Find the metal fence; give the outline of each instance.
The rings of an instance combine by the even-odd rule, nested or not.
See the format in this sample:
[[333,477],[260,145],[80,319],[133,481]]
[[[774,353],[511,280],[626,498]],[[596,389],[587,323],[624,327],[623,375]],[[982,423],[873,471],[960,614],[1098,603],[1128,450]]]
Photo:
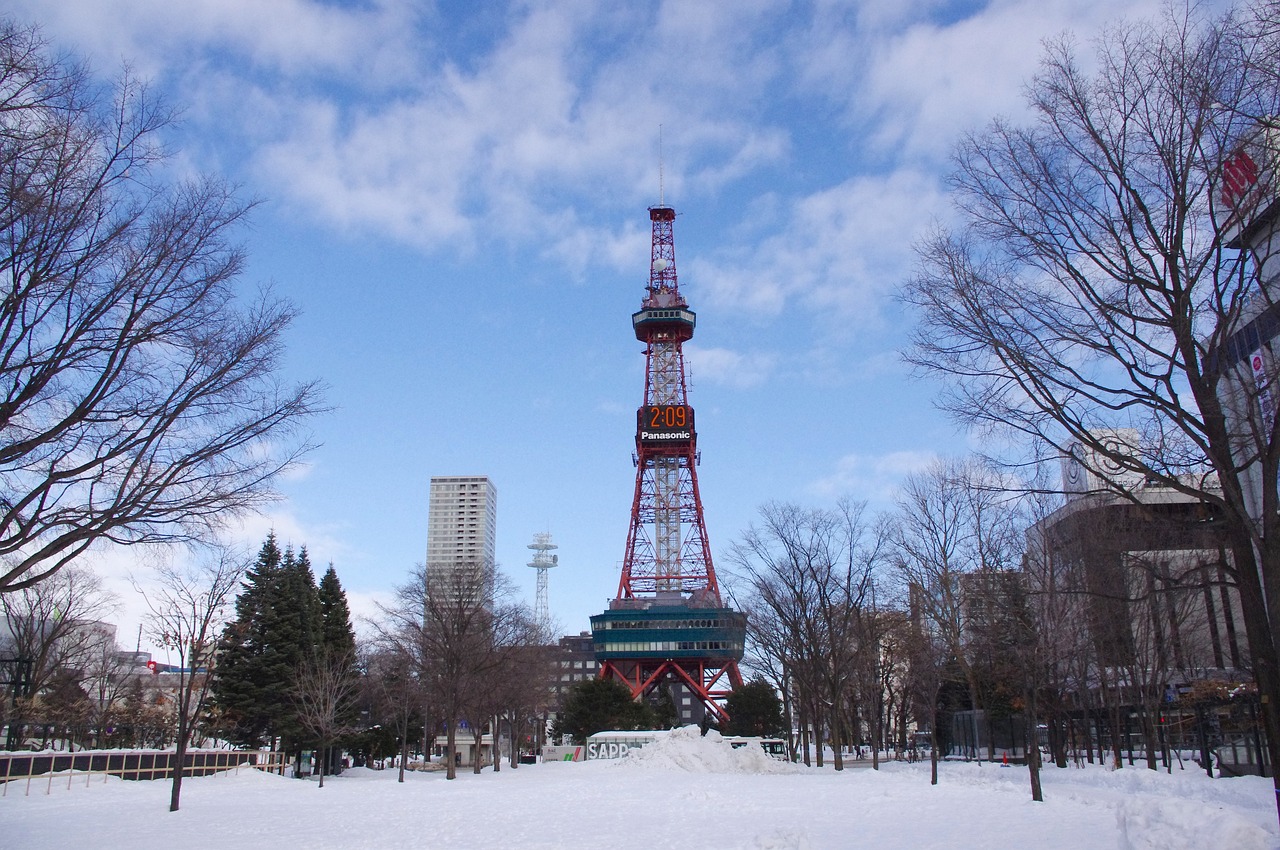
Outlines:
[[[21,784],[25,795],[29,795],[33,784],[37,787],[44,785],[45,795],[51,793],[55,781],[61,786],[64,781],[68,790],[78,783],[88,787],[96,776],[104,783],[112,776],[129,781],[142,781],[172,778],[176,753],[169,751],[83,751],[78,753],[0,753],[0,797],[6,796],[11,787]],[[182,768],[184,777],[213,775],[251,768],[267,771],[282,771],[286,763],[285,753],[272,751],[191,750],[185,754]]]
[[956,711],[952,717],[950,744],[944,756],[969,760],[1002,760],[1023,762],[1026,758],[1026,723],[1021,713],[992,718],[983,710]]

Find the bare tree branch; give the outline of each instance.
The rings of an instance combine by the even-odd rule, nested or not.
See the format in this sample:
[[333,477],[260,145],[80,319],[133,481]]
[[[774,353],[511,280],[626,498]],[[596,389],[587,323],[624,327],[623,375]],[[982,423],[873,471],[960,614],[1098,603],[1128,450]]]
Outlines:
[[171,112],[127,73],[110,93],[95,89],[82,69],[48,53],[36,30],[0,23],[0,359],[0,592],[28,587],[51,575],[99,540],[126,543],[199,540],[238,511],[255,508],[271,497],[271,482],[308,448],[295,434],[300,421],[318,409],[316,385],[284,386],[278,381],[283,334],[295,311],[264,292],[247,303],[237,299],[234,285],[244,266],[244,252],[231,238],[250,210],[224,183],[208,178],[168,187],[152,169],[166,158],[158,137],[171,122]]
[[[920,267],[901,295],[920,315],[907,359],[921,370],[948,379],[940,403],[962,423],[1022,440],[1036,453],[1045,445],[1084,461],[1109,492],[1140,504],[1142,488],[1157,484],[1198,500],[1230,541],[1229,568],[1237,579],[1273,762],[1280,760],[1280,548],[1280,421],[1271,402],[1280,374],[1270,327],[1280,308],[1273,283],[1276,239],[1243,240],[1240,224],[1266,217],[1275,198],[1280,80],[1274,60],[1280,53],[1274,3],[1260,2],[1210,20],[1198,5],[1168,9],[1161,20],[1116,25],[1097,40],[1093,72],[1085,72],[1069,39],[1050,43],[1027,95],[1034,117],[1025,127],[1001,120],[959,142],[953,179],[961,223],[954,233],[941,229],[919,245]],[[1225,167],[1247,143],[1263,165],[1245,196],[1232,189]],[[1128,447],[1107,438],[1118,428],[1132,428],[1140,437]]]
[[135,584],[135,588],[143,596],[149,612],[147,624],[152,638],[175,653],[179,663],[176,714],[177,730],[170,805],[170,812],[179,809],[184,760],[187,748],[196,729],[195,722],[205,702],[210,687],[210,671],[219,634],[249,563],[242,554],[223,549],[205,554],[206,559],[197,563],[173,561],[157,565],[155,580],[143,588]]

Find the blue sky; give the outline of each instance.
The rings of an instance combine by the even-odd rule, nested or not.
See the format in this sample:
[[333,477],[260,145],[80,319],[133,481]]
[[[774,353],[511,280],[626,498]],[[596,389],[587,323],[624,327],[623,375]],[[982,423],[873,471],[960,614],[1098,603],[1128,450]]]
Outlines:
[[[171,137],[178,171],[221,173],[261,202],[243,236],[251,258],[244,285],[268,282],[302,310],[287,339],[289,377],[323,380],[333,411],[312,424],[321,447],[281,486],[284,500],[237,532],[254,549],[271,527],[285,543],[306,544],[319,571],[333,561],[357,613],[368,614],[425,554],[428,481],[432,475],[485,474],[497,484],[499,562],[532,604],[535,571],[526,567],[534,532],[552,533],[561,563],[550,575],[550,608],[567,634],[583,630],[616,591],[633,487],[634,412],[643,399],[643,356],[629,326],[647,280],[650,206],[662,199],[677,210],[675,241],[681,288],[698,316],[697,334],[686,350],[702,455],[700,483],[716,567],[728,570],[724,553],[770,499],[821,508],[846,495],[885,508],[903,476],[942,454],[967,451],[968,440],[930,405],[936,386],[913,380],[897,356],[910,324],[891,296],[912,270],[912,241],[950,216],[944,179],[955,138],[997,115],[1025,117],[1020,91],[1037,66],[1042,40],[1071,30],[1083,45],[1114,15],[1150,16],[1159,3],[1080,0],[729,2],[461,2],[266,0],[9,0],[9,15],[38,23],[55,47],[83,56],[105,78],[127,64],[185,113]],[[99,568],[122,590],[121,637],[131,636],[138,619],[123,575],[144,573],[131,552],[101,552]]]

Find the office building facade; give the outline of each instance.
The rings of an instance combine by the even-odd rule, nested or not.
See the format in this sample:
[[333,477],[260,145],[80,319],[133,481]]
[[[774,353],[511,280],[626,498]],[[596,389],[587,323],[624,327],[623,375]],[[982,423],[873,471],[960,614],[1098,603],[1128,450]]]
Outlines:
[[463,587],[473,587],[478,579],[486,577],[490,583],[496,564],[496,513],[497,491],[491,480],[483,476],[439,476],[430,480],[426,568],[429,582],[451,581]]

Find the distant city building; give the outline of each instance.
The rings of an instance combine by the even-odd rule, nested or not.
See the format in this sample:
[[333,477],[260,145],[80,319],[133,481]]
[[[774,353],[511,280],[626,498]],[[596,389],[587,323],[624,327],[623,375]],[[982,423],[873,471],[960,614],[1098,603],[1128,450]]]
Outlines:
[[583,631],[578,635],[563,636],[559,641],[558,651],[553,655],[555,668],[553,675],[552,691],[554,695],[554,706],[556,711],[562,710],[565,695],[572,686],[580,682],[597,678],[599,673],[599,664],[595,656],[594,641],[591,633]]
[[1168,686],[1176,688],[1198,678],[1239,678],[1250,665],[1237,585],[1231,579],[1230,546],[1211,506],[1173,489],[1152,484],[1134,485],[1129,499],[1088,486],[1077,487],[1079,458],[1064,457],[1065,504],[1031,529],[1029,551],[1047,560],[1047,568],[1033,569],[1031,593],[1059,595],[1087,629],[1100,664],[1112,669],[1138,664],[1151,671],[1153,657]]
[[475,593],[479,581],[491,581],[496,559],[496,486],[485,476],[442,476],[432,478],[430,484],[426,567],[429,586],[443,581]]
[[1256,435],[1270,434],[1277,408],[1276,381],[1280,366],[1275,351],[1280,333],[1280,250],[1280,200],[1277,196],[1276,151],[1276,129],[1261,124],[1226,158],[1219,176],[1217,217],[1224,244],[1249,253],[1256,268],[1257,288],[1243,294],[1239,313],[1229,325],[1218,330],[1223,342],[1211,351],[1205,366],[1221,374],[1218,390],[1233,437],[1233,455],[1243,467],[1241,478],[1250,515],[1261,523],[1265,491],[1275,489],[1276,481],[1263,481],[1261,465],[1255,458],[1266,448]]

